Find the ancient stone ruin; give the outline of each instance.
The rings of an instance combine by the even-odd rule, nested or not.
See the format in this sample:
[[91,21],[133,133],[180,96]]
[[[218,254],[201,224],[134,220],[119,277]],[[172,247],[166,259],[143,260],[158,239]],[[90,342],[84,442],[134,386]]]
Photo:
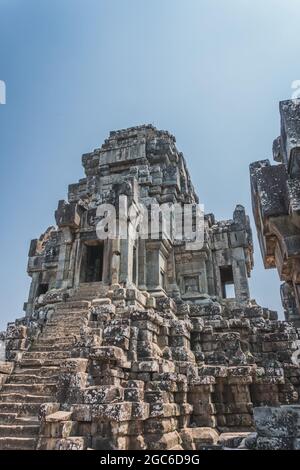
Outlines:
[[[174,237],[174,230],[165,236],[163,220],[158,214],[158,232],[156,237],[144,237],[137,221],[141,204],[148,209],[151,205],[175,204],[195,206],[198,202],[183,155],[176,149],[174,136],[148,124],[111,133],[100,149],[84,155],[82,159],[86,177],[68,187],[68,201],[60,201],[55,215],[57,227],[49,227],[40,238],[30,243],[28,272],[32,279],[28,300],[25,305],[26,316],[8,325],[5,337],[7,361],[0,363],[0,449],[145,449],[162,450],[215,449],[227,447],[252,448],[269,448],[271,440],[264,438],[267,427],[258,411],[259,425],[255,434],[253,407],[270,413],[287,409],[295,430],[287,439],[281,434],[281,447],[297,448],[299,433],[293,417],[300,413],[297,406],[300,387],[300,368],[294,361],[298,337],[296,328],[290,323],[278,321],[276,312],[261,307],[250,298],[248,280],[253,264],[253,248],[249,220],[242,205],[236,206],[231,220],[216,221],[213,214],[207,214],[202,222],[203,241],[196,246],[190,239]],[[105,216],[99,216],[98,206],[111,204],[120,216],[119,199],[125,195],[126,207],[135,207],[135,217],[123,217],[127,236],[99,239],[97,228]],[[198,219],[192,209],[192,222]]]
[[252,199],[253,211],[265,268],[277,268],[280,278],[284,282],[281,286],[281,296],[286,320],[291,321],[300,328],[300,99],[284,101],[280,103],[281,129],[281,135],[273,142],[273,159],[279,164],[271,165],[268,159],[255,162],[250,165]]

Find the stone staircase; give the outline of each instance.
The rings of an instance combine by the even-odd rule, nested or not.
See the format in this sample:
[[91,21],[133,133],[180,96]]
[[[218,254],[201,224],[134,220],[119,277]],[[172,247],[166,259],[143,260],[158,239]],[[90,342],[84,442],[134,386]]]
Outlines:
[[89,300],[95,299],[101,297],[106,297],[109,289],[108,285],[104,285],[100,282],[91,282],[89,283],[84,283],[79,286],[72,297],[73,302],[74,301]]
[[56,395],[58,375],[61,362],[65,359],[70,358],[72,346],[80,332],[80,328],[88,323],[90,302],[71,299],[67,302],[58,304],[55,311],[46,324],[43,331],[32,345],[29,350],[23,353],[21,360],[17,363],[13,372],[0,391],[0,450],[35,449],[37,444],[40,426],[38,417],[42,403],[57,403]]

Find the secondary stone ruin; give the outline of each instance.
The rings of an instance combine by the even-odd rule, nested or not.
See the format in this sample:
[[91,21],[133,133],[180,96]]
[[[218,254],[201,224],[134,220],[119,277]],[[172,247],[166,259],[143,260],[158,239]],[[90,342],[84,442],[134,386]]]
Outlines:
[[280,278],[284,282],[281,286],[281,297],[286,319],[293,322],[299,329],[300,325],[300,99],[284,101],[280,103],[281,129],[281,135],[273,142],[273,159],[279,164],[271,165],[268,159],[251,163],[250,168],[253,211],[265,268],[277,268]]
[[[5,337],[7,362],[0,362],[0,449],[203,449],[233,447],[252,448],[265,446],[255,432],[253,408],[286,405],[297,409],[300,387],[300,369],[296,362],[298,333],[293,324],[278,321],[276,312],[260,307],[250,298],[248,280],[253,264],[253,247],[249,220],[242,205],[236,206],[231,220],[216,221],[212,213],[205,215],[203,223],[204,238],[197,248],[190,239],[176,239],[173,230],[165,237],[163,220],[157,215],[159,222],[158,237],[143,237],[136,217],[123,217],[128,237],[99,239],[96,228],[103,218],[96,209],[102,204],[112,204],[120,216],[119,197],[126,196],[126,207],[134,207],[137,215],[142,205],[148,209],[152,204],[193,204],[198,202],[183,155],[176,149],[174,136],[148,124],[111,133],[101,148],[82,156],[86,177],[68,187],[68,201],[60,201],[55,216],[57,226],[48,228],[40,238],[30,243],[28,272],[32,279],[28,300],[25,305],[26,316],[8,325]],[[198,219],[192,209],[193,225]]]

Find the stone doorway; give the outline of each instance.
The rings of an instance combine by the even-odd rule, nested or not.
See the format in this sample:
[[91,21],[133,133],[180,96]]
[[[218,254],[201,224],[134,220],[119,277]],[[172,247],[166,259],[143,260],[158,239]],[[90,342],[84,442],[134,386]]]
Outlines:
[[222,292],[222,296],[224,299],[229,298],[235,298],[235,292],[234,283],[233,270],[231,265],[227,266],[221,266],[220,269],[221,288]]
[[104,250],[103,243],[96,243],[92,244],[84,244],[83,249],[81,267],[81,274],[80,279],[81,283],[101,282],[103,275],[103,254]]

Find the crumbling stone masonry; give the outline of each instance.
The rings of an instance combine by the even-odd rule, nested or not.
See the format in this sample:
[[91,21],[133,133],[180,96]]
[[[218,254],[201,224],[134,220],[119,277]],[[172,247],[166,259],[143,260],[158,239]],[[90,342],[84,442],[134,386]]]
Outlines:
[[253,211],[265,268],[277,268],[280,278],[284,282],[281,286],[281,297],[286,319],[293,322],[296,326],[300,328],[300,218],[299,214],[300,200],[300,100],[288,100],[280,103],[281,126],[281,135],[273,142],[273,158],[278,164],[272,166],[268,160],[256,161],[250,165],[252,199]]
[[[158,203],[194,203],[198,201],[182,154],[176,149],[174,136],[146,125],[111,133],[100,149],[82,156],[86,177],[69,187],[68,201],[60,201],[55,215],[57,227],[51,227],[37,240],[32,240],[29,253],[28,272],[32,279],[28,301],[25,305],[26,316],[9,325],[5,336],[7,361],[0,364],[0,449],[200,449],[242,445],[248,448],[255,447],[253,407],[297,404],[300,390],[300,368],[292,362],[298,336],[292,324],[278,321],[276,313],[260,306],[250,299],[247,279],[253,266],[251,228],[243,207],[237,206],[230,221],[216,221],[212,214],[205,215],[204,224],[204,245],[193,251],[186,240],[177,241],[172,238],[146,239],[131,234],[138,233],[131,219],[126,219],[129,238],[99,240],[96,233],[97,205],[104,203],[116,204],[119,195],[127,195],[129,205]],[[235,291],[230,295],[230,284]]]

